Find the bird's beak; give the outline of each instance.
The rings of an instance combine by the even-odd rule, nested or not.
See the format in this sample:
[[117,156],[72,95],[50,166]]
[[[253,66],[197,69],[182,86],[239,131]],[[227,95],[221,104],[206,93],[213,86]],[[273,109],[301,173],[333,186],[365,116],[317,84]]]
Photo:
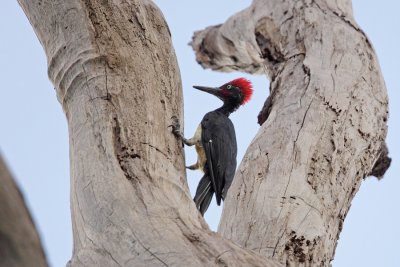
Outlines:
[[204,92],[206,92],[216,96],[219,98],[221,98],[221,89],[217,87],[215,88],[211,87],[197,86],[193,86],[193,88],[200,90]]

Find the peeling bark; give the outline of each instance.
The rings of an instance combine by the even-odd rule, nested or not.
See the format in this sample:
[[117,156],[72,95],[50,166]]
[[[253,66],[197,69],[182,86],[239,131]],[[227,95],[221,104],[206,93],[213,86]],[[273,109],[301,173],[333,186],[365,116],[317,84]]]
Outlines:
[[255,0],[249,8],[229,18],[224,24],[207,28],[194,34],[192,44],[198,61],[203,67],[221,71],[238,70],[251,73],[266,73],[270,78],[270,94],[259,116],[259,122],[262,126],[249,147],[239,168],[226,200],[218,232],[241,246],[277,260],[289,266],[330,266],[345,217],[363,178],[371,174],[380,177],[389,166],[387,153],[381,152],[387,132],[388,100],[385,86],[375,53],[367,37],[354,21],[350,0],[261,1]]
[[1,217],[0,222],[0,266],[9,267],[28,267],[33,266],[42,267],[47,266],[45,255],[36,229],[29,212],[25,204],[23,197],[2,158],[0,154],[0,213]]

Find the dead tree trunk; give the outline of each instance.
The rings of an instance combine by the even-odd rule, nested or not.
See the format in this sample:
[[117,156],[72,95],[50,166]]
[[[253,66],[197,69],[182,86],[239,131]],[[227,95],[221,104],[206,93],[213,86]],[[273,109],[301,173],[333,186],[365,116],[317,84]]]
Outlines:
[[179,115],[182,122],[182,92],[178,66],[170,38],[169,30],[162,15],[153,2],[144,0],[118,1],[71,0],[37,1],[19,0],[45,51],[48,61],[48,72],[68,121],[70,141],[71,186],[71,202],[74,242],[73,256],[68,266],[208,266],[225,264],[231,266],[279,266],[253,252],[245,250],[210,230],[196,209],[187,187],[182,146],[167,127],[172,123],[171,115]]
[[32,266],[43,267],[47,266],[45,255],[36,229],[29,212],[25,204],[23,197],[2,158],[0,154],[0,267],[28,267]]
[[231,18],[226,24],[199,32],[193,42],[200,62],[217,70],[236,69],[251,72],[263,72],[265,68],[271,77],[271,95],[260,117],[263,125],[247,152],[228,197],[220,227],[221,235],[211,232],[195,208],[187,187],[182,146],[168,130],[172,114],[182,118],[182,96],[179,72],[168,29],[161,13],[150,0],[115,1],[73,0],[35,1],[19,0],[47,54],[49,76],[55,87],[69,124],[71,171],[71,201],[74,241],[74,251],[69,266],[280,266],[279,262],[286,264],[329,265],[343,220],[362,178],[371,172],[386,134],[387,100],[385,88],[373,50],[365,36],[353,20],[349,1],[255,1],[250,8]]
[[363,178],[374,172],[373,167],[379,165],[378,159],[383,155],[384,172],[389,165],[384,142],[387,130],[388,102],[385,86],[374,50],[362,30],[357,25],[352,15],[351,0],[305,0],[301,1],[255,0],[249,8],[228,19],[225,24],[211,27],[196,33],[192,43],[197,55],[197,59],[204,67],[222,71],[240,70],[252,73],[261,73],[265,70],[271,79],[269,97],[259,115],[259,121],[262,126],[248,149],[238,170],[224,207],[219,233],[243,247],[278,260],[286,265],[329,266],[334,256],[337,241],[352,200]]

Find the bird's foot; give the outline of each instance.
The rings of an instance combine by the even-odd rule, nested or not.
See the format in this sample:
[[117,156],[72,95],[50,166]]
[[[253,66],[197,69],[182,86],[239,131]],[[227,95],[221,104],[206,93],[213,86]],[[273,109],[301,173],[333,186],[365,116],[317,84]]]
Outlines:
[[183,136],[182,135],[180,131],[180,124],[178,118],[176,116],[172,116],[171,118],[172,120],[172,124],[167,127],[172,127],[172,132],[175,136],[179,137]]

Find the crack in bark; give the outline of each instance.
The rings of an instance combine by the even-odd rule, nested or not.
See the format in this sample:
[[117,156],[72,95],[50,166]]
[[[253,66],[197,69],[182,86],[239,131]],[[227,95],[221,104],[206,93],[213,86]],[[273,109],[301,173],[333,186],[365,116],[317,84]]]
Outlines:
[[138,153],[134,153],[134,149],[129,149],[121,143],[121,130],[119,122],[117,117],[112,118],[114,122],[113,131],[113,136],[114,152],[115,154],[120,167],[123,172],[125,176],[128,180],[133,180],[133,178],[137,178],[135,174],[132,173],[127,165],[129,164],[128,160],[131,159],[141,159],[141,157]]
[[304,222],[307,218],[313,208],[311,206],[308,211],[302,220],[298,225],[297,228],[301,228],[300,227]]
[[[169,265],[160,258],[154,253],[150,251],[150,248],[148,248],[142,245],[147,252],[156,259],[164,265],[164,266],[169,267]],[[138,242],[140,243],[139,239]]]
[[[84,230],[83,231],[83,233],[87,239],[91,242],[94,247],[96,247],[95,243],[94,242],[89,236],[86,231],[86,230],[85,226],[86,222],[83,216],[82,210],[80,206],[79,198],[76,196],[76,192],[75,194],[75,197],[79,212],[78,213],[80,216],[83,224],[84,224],[80,229]],[[77,228],[76,230],[77,236],[79,240],[80,245],[84,244],[82,243],[81,236],[78,234],[80,233]],[[75,225],[74,223],[73,226]]]
[[155,146],[150,144],[150,143],[145,142],[141,142],[141,144],[146,145],[147,145],[152,148],[156,150],[156,151],[160,153],[168,159],[170,159],[170,157],[164,152]]
[[284,229],[281,235],[278,239],[274,247],[273,254],[272,252],[272,257],[274,257],[276,252],[276,250],[280,241],[285,233],[285,231]]
[[[295,151],[296,142],[297,142],[300,132],[304,124],[305,119],[313,101],[313,97],[309,104],[303,117],[302,123],[300,127],[293,145],[293,152],[295,156],[293,157],[295,158],[292,162],[292,164],[290,174],[288,180],[288,182],[285,188],[284,195],[283,193],[283,198],[285,198],[289,184],[290,184],[292,174],[294,165],[295,160],[296,162],[297,155],[297,151]],[[278,240],[276,244],[273,252],[273,256],[275,255],[275,251],[278,245],[281,238],[282,238],[283,234],[282,235]],[[278,221],[279,219],[283,209],[283,207],[281,207],[280,210],[278,217]],[[307,87],[308,89],[308,84]]]
[[106,253],[108,256],[109,254],[109,256],[117,265],[121,267],[122,266],[112,255],[109,251],[103,248],[103,249]]
[[281,24],[282,25],[283,25],[290,20],[292,20],[294,17],[294,15],[291,15],[291,16],[284,20]]
[[308,206],[312,209],[313,209],[319,213],[321,216],[322,214],[322,212],[314,206],[307,202],[306,202],[304,198],[297,196],[295,196],[296,199],[300,199],[302,201]]
[[165,266],[169,267],[169,265],[160,258],[154,253],[151,251],[150,250],[150,246],[149,248],[145,246],[142,242],[137,236],[136,234],[131,227],[129,227],[132,233],[132,234],[140,245],[141,246],[143,247],[146,252],[147,252],[153,257]]
[[[302,122],[300,126],[299,131],[298,130],[297,135],[294,142],[294,146],[295,146],[299,136],[300,132],[304,125],[305,119],[307,115],[312,103],[313,103],[313,98],[312,98],[307,108],[303,117]],[[294,148],[293,149],[294,151]]]
[[313,0],[312,3],[314,3],[320,11],[326,14],[326,11],[328,11],[336,17],[348,25],[356,31],[360,33],[364,38],[369,48],[373,50],[372,44],[370,42],[367,36],[363,30],[353,23],[353,22],[346,18],[346,16],[342,15],[341,15],[337,12],[328,8],[326,10],[322,8],[321,7],[317,2],[318,1]]

